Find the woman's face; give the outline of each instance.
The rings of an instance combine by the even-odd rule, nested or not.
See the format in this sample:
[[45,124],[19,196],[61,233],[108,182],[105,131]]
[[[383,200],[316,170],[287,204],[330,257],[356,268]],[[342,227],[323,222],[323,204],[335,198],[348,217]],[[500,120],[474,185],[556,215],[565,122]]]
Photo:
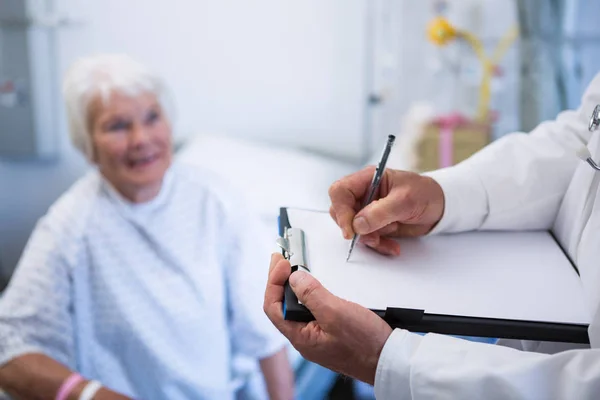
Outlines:
[[98,100],[92,104],[91,123],[92,140],[94,152],[94,161],[103,175],[120,193],[133,202],[143,202],[151,199],[159,193],[165,172],[171,164],[172,152],[171,127],[155,95],[147,93],[132,97],[114,91],[105,104]]

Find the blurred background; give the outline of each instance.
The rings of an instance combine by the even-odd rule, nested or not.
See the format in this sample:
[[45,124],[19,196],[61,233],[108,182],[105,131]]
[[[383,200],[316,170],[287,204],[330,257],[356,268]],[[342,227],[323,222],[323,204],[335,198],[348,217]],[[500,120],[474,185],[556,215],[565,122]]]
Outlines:
[[[172,93],[176,109],[175,133],[179,158],[213,169],[242,189],[275,236],[279,205],[328,209],[327,187],[336,179],[378,159],[386,135],[395,133],[399,139],[389,166],[420,171],[454,164],[505,133],[529,129],[565,108],[577,107],[583,90],[600,68],[600,2],[591,0],[302,0],[211,0],[0,0],[0,289],[8,282],[35,223],[67,188],[90,167],[69,143],[60,87],[65,70],[80,56],[103,52],[125,52],[147,64],[165,79]],[[300,398],[370,398],[370,390],[295,357]]]

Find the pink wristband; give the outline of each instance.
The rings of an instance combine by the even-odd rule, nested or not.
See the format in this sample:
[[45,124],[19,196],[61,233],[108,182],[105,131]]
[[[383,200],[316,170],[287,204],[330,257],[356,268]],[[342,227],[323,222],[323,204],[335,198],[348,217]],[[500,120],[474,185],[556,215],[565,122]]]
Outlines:
[[77,373],[72,373],[61,385],[55,398],[55,400],[67,400],[68,396],[77,385],[78,384],[83,381],[83,377]]

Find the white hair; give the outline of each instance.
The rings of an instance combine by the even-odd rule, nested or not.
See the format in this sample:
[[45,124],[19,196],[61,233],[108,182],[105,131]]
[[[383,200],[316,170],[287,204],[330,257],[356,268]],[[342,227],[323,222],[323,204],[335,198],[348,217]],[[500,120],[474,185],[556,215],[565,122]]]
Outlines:
[[156,96],[163,111],[168,118],[171,110],[168,93],[162,80],[145,66],[129,56],[121,54],[103,54],[83,58],[75,62],[68,71],[65,77],[63,85],[63,94],[65,101],[70,134],[73,145],[85,155],[88,160],[93,161],[94,148],[92,144],[91,133],[90,109],[92,102],[98,99],[104,103],[108,101],[112,93],[116,92],[131,96],[136,96],[143,93],[151,93]]

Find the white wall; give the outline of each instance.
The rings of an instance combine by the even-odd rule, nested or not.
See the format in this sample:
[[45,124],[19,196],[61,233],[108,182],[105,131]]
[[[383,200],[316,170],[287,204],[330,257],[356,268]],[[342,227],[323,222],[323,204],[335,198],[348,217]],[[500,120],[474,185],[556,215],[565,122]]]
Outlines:
[[[54,0],[57,11],[83,20],[83,24],[62,28],[57,33],[57,82],[48,82],[56,85],[70,64],[79,56],[95,52],[127,52],[147,63],[166,79],[174,94],[178,115],[176,123],[178,137],[211,131],[306,147],[348,158],[360,158],[363,145],[365,36],[366,0],[252,0],[170,0]],[[61,104],[60,136],[61,146],[60,160],[53,163],[18,162],[0,161],[0,259],[5,275],[12,270],[35,223],[48,207],[86,168],[82,158],[70,148]],[[43,6],[48,0],[36,1]]]
[[176,0],[168,1],[124,0],[85,1],[62,0],[91,17],[89,24],[71,35],[80,43],[76,51],[74,43],[62,46],[61,61],[68,62],[77,54],[93,51],[123,51],[138,57],[152,66],[166,79],[175,93],[179,114],[179,133],[186,135],[208,130],[247,137],[261,138],[315,148],[342,156],[358,156],[361,133],[363,86],[365,0],[337,0],[333,1],[227,0],[212,1]]

